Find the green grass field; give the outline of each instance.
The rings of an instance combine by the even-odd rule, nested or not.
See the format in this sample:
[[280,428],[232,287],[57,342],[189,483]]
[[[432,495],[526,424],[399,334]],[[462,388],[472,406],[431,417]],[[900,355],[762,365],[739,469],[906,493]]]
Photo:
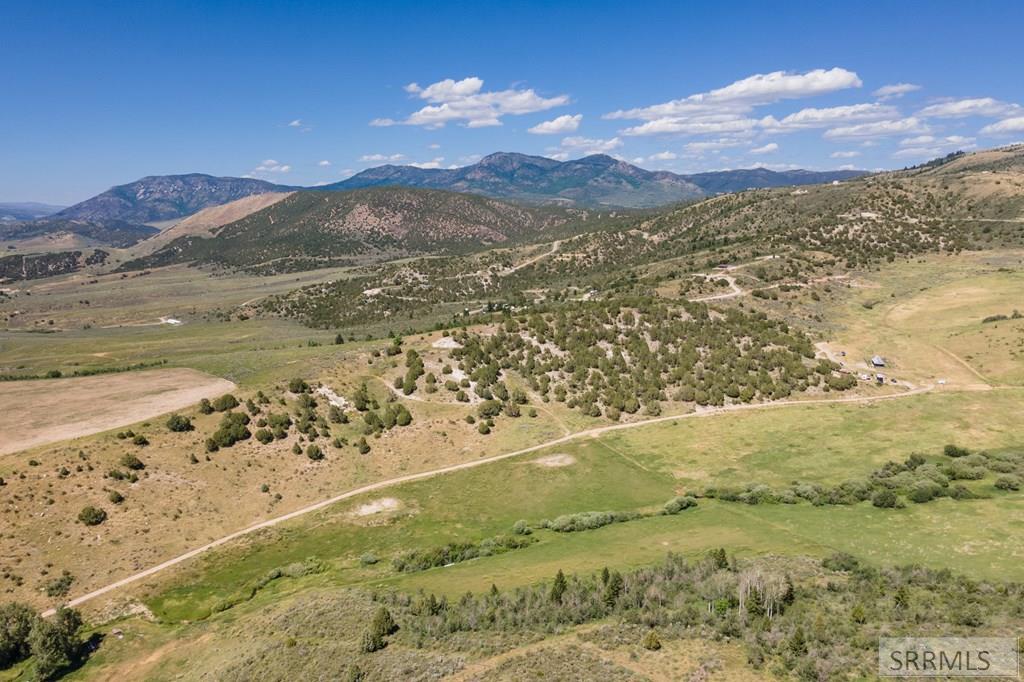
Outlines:
[[[330,583],[402,586],[454,593],[501,584],[526,584],[549,576],[558,570],[591,570],[606,565],[630,567],[652,562],[669,550],[691,554],[724,545],[737,552],[823,555],[840,549],[883,564],[894,556],[995,578],[1017,575],[1021,498],[1014,494],[975,501],[942,501],[895,511],[880,511],[865,503],[852,507],[813,507],[808,504],[751,507],[702,499],[699,509],[673,517],[656,517],[573,534],[539,533],[540,542],[523,550],[411,575],[394,575],[387,560],[402,551],[506,534],[518,518],[534,523],[566,513],[593,510],[653,510],[681,491],[713,484],[759,482],[781,485],[796,480],[832,483],[864,476],[887,460],[901,460],[917,449],[934,455],[948,441],[976,448],[1000,448],[1020,443],[1014,425],[1020,392],[1016,390],[916,396],[867,406],[808,406],[662,423],[609,434],[526,456],[388,489],[312,515],[233,550],[218,553],[201,560],[166,589],[153,589],[148,604],[169,620],[195,619],[273,568],[313,556],[331,562]],[[382,497],[399,499],[403,509],[376,519],[353,519],[351,510]],[[569,466],[547,467],[530,463],[556,453],[576,460]],[[370,551],[382,560],[374,567],[361,567],[359,557]],[[983,537],[977,536],[979,518],[991,518]]]

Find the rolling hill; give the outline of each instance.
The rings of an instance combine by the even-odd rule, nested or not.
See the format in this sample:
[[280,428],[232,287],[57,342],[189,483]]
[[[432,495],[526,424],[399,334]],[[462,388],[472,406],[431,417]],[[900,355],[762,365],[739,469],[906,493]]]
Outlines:
[[587,210],[516,205],[479,196],[435,190],[389,187],[336,192],[308,191],[294,193],[264,209],[215,230],[211,238],[192,233],[175,239],[152,254],[125,264],[124,269],[188,262],[210,263],[269,272],[292,271],[334,265],[374,262],[410,255],[465,252],[504,243],[556,237],[575,231],[585,220],[594,225],[603,216]]

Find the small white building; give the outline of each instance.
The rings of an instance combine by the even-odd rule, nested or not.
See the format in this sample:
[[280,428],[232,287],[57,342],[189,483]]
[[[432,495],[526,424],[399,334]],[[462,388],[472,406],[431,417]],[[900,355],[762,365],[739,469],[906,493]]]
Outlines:
[[875,355],[871,358],[871,362],[874,367],[885,367],[886,365],[885,361],[880,355]]

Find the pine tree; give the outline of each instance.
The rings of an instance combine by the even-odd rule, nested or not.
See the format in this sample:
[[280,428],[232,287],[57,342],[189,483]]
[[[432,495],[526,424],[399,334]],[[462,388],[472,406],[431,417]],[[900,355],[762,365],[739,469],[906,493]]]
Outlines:
[[560,568],[553,582],[550,592],[550,598],[552,602],[561,603],[564,594],[567,588],[567,581],[563,572]]

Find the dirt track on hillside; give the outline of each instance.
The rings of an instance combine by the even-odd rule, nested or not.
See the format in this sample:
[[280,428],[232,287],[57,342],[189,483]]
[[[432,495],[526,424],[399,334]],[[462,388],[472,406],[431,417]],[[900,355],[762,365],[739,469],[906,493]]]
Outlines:
[[[542,443],[515,451],[384,480],[341,493],[335,496],[234,532],[142,571],[70,600],[66,605],[73,607],[189,560],[221,545],[263,529],[271,527],[365,493],[384,489],[403,483],[412,482],[467,469],[527,454],[582,438],[598,436],[605,433],[669,421],[690,419],[744,411],[829,404],[860,404],[904,398],[932,391],[934,387],[929,385],[898,393],[873,396],[861,396],[833,399],[790,400],[759,404],[754,403],[722,407],[711,407],[680,415],[669,415],[632,422],[607,425],[576,432]],[[44,617],[52,615],[55,611],[51,609],[43,613]]]

